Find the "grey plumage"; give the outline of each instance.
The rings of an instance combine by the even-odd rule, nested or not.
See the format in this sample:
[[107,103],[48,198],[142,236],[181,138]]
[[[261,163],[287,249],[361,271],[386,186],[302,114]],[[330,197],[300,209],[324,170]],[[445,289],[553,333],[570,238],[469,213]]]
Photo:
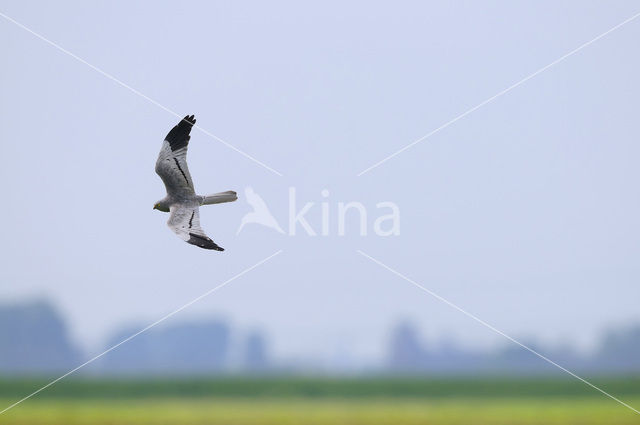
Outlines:
[[228,191],[215,194],[202,196],[196,194],[193,183],[187,164],[186,157],[191,128],[196,122],[194,115],[184,117],[167,135],[164,141],[156,163],[155,171],[161,178],[166,188],[167,196],[154,205],[154,209],[171,213],[167,224],[179,237],[189,243],[205,249],[210,249],[220,251],[224,250],[206,235],[200,225],[199,206],[234,201],[238,198],[235,191]]

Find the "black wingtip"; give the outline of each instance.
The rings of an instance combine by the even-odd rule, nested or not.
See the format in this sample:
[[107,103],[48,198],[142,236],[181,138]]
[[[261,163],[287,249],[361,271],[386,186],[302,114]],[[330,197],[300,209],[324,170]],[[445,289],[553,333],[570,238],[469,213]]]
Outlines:
[[175,126],[172,129],[167,135],[165,139],[170,145],[172,152],[187,146],[190,138],[190,132],[196,120],[194,115],[187,115]]
[[187,242],[190,244],[192,244],[204,249],[214,250],[219,251],[224,251],[224,248],[219,246],[209,238],[205,236],[198,235],[194,233],[189,233],[190,238]]
[[195,124],[196,120],[194,115],[186,115],[182,120],[180,124],[186,123],[187,125],[192,126]]

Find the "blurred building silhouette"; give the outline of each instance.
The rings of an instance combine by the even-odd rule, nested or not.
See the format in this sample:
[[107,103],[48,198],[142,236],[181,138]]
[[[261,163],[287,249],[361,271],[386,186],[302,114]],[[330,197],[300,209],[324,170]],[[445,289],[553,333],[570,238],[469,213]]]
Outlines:
[[260,331],[251,331],[246,338],[244,346],[244,360],[243,365],[244,369],[250,372],[258,372],[267,370],[269,367],[269,363],[267,351],[267,344],[266,337]]
[[69,370],[79,364],[83,358],[82,354],[70,341],[66,327],[60,315],[48,303],[41,301],[34,301],[21,304],[0,306],[0,374],[44,374]]
[[387,367],[392,371],[404,373],[409,372],[452,373],[461,373],[478,370],[483,367],[486,360],[484,354],[462,350],[451,341],[446,341],[436,348],[429,349],[427,345],[419,336],[418,329],[412,324],[408,322],[401,322],[392,329],[391,336],[389,340]]
[[640,371],[640,325],[634,325],[623,328],[606,332],[593,361],[594,367],[604,372],[621,372],[633,370]]
[[[104,357],[101,367],[104,371],[119,373],[136,374],[188,374],[221,372],[227,368],[229,360],[231,333],[229,325],[225,322],[214,320],[180,323],[150,329],[127,342]],[[108,341],[106,348],[113,346],[144,327],[140,326],[119,332]]]
[[407,371],[424,369],[427,362],[427,353],[419,339],[416,328],[410,322],[402,322],[395,327],[392,331],[389,346],[389,367],[394,370]]

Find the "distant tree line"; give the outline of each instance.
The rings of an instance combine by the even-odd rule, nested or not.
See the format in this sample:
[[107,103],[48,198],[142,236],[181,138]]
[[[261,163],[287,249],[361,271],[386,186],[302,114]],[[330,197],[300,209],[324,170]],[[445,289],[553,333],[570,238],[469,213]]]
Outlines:
[[[390,371],[413,373],[417,372],[432,373],[462,373],[475,372],[498,373],[503,372],[528,374],[560,372],[557,368],[533,353],[509,341],[500,349],[488,351],[473,350],[461,348],[450,342],[431,347],[420,338],[418,327],[408,322],[402,322],[393,329],[388,345],[387,366]],[[531,341],[521,341],[528,347],[561,365],[573,370],[585,371],[591,373],[607,373],[640,372],[640,325],[632,325],[622,329],[611,330],[605,333],[597,349],[589,355],[581,354],[569,346],[553,349],[541,346]]]
[[[227,372],[235,370],[257,372],[266,370],[269,366],[267,339],[261,332],[254,330],[245,335],[233,333],[229,324],[223,320],[204,320],[173,324],[159,325],[137,336],[86,367],[86,372],[118,374],[190,374]],[[0,373],[7,375],[42,374],[65,371],[76,367],[90,357],[88,353],[84,353],[72,343],[62,317],[47,303],[41,301],[18,305],[0,306]],[[119,331],[109,339],[104,349],[111,347],[143,328],[143,324]]]
[[[296,367],[276,366],[269,354],[267,337],[261,331],[237,332],[224,320],[205,319],[197,321],[170,323],[160,325],[140,334],[85,368],[84,373],[119,375],[185,375],[235,373],[271,373],[278,372],[295,373]],[[509,373],[532,374],[557,372],[558,370],[527,350],[507,341],[503,348],[487,351],[464,349],[451,342],[431,346],[422,339],[418,327],[408,322],[401,322],[394,327],[387,345],[386,362],[370,372],[401,374],[440,374]],[[0,375],[41,375],[70,370],[90,358],[90,353],[85,353],[72,343],[62,318],[47,302],[39,302],[0,306]],[[533,349],[571,370],[592,373],[613,373],[640,372],[640,325],[610,331],[604,334],[598,348],[589,355],[581,354],[568,346],[552,349],[527,341],[522,341]],[[143,328],[142,324],[121,330],[109,338],[103,349],[111,347]]]

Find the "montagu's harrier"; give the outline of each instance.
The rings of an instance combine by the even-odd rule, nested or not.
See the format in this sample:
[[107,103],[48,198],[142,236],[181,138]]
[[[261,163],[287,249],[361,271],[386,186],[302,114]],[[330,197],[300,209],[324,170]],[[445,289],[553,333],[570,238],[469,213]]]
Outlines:
[[154,204],[154,209],[165,212],[171,212],[167,224],[179,237],[189,243],[205,249],[221,251],[225,250],[208,237],[200,226],[199,209],[200,205],[205,205],[236,201],[238,195],[233,191],[229,191],[203,196],[196,194],[191,176],[189,172],[186,160],[187,151],[191,128],[196,122],[194,115],[184,117],[168,134],[164,141],[156,163],[155,171],[161,178],[166,188],[167,196]]

